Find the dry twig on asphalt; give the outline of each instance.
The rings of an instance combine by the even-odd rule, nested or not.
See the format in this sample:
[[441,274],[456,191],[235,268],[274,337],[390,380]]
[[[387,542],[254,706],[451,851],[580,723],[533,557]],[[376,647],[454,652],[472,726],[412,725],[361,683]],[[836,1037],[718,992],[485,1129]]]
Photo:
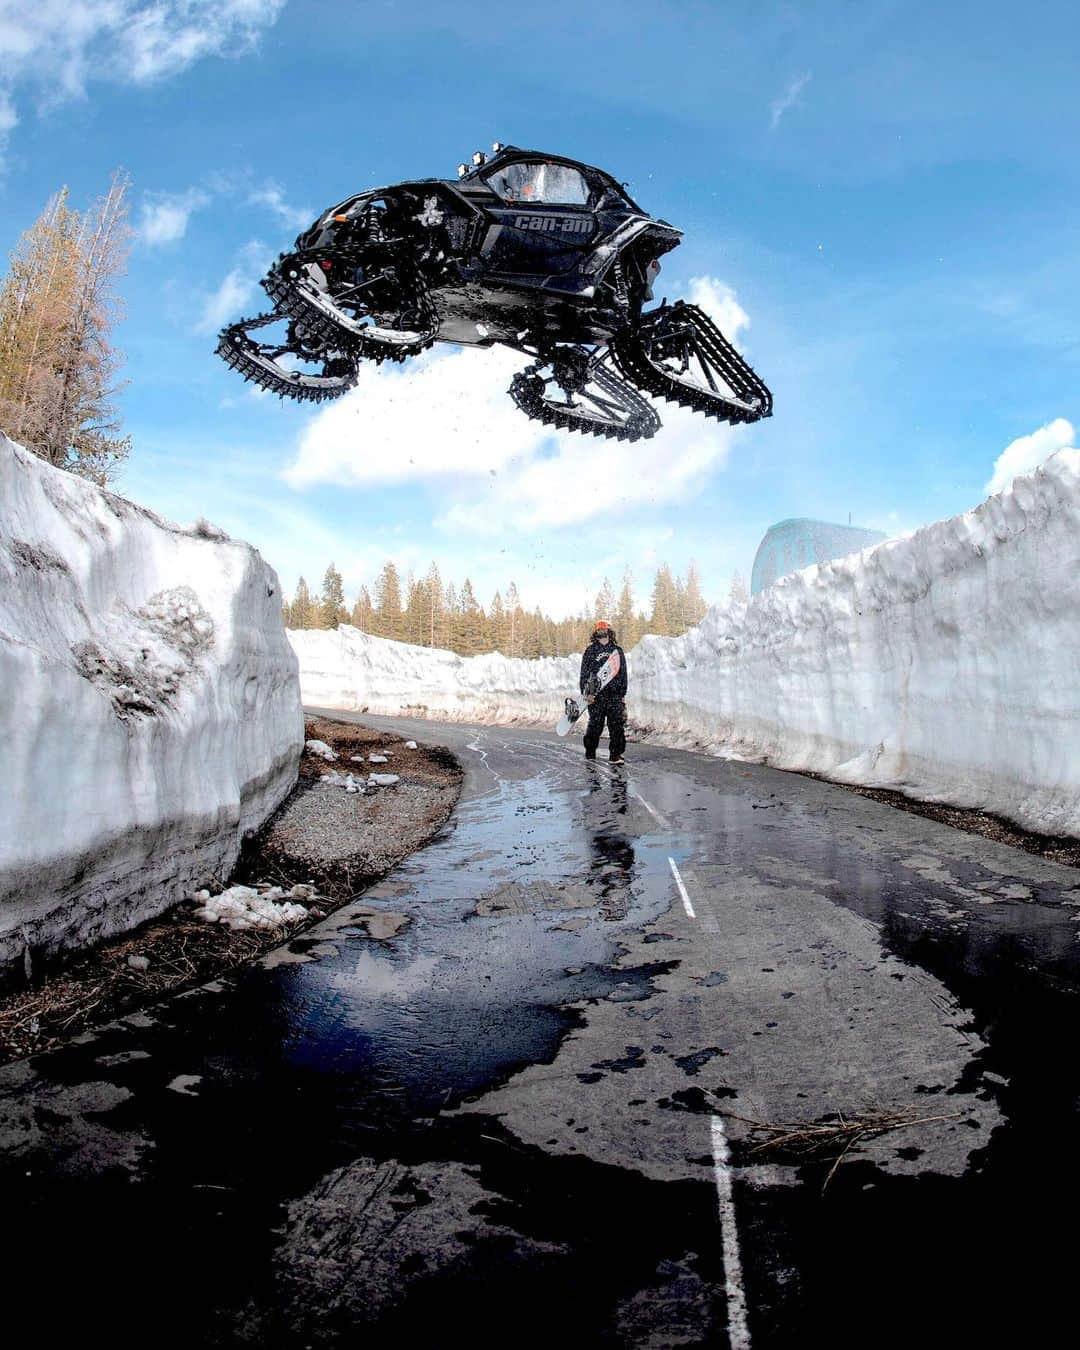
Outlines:
[[822,1185],[824,1191],[849,1151],[862,1142],[890,1132],[918,1125],[963,1118],[964,1112],[921,1115],[910,1109],[873,1110],[869,1109],[847,1115],[839,1112],[834,1116],[816,1121],[769,1123],[728,1112],[719,1113],[750,1126],[750,1137],[766,1135],[750,1146],[751,1155],[767,1154],[773,1161],[797,1162],[816,1159],[840,1146]]

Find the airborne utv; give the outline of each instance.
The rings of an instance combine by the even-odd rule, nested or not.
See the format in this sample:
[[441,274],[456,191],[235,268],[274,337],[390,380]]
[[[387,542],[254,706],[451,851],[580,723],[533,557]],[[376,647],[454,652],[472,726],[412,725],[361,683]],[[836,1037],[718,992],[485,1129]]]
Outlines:
[[[493,156],[473,155],[473,169],[460,165],[458,181],[427,179],[360,193],[329,209],[273,267],[263,282],[275,311],[224,328],[217,350],[229,365],[270,392],[300,400],[319,401],[341,395],[355,383],[360,359],[401,361],[440,341],[484,348],[500,342],[533,358],[513,379],[508,392],[521,411],[549,425],[631,441],[655,434],[660,419],[641,393],[676,402],[723,422],[751,422],[771,414],[770,391],[700,309],[680,301],[646,310],[661,255],[679,245],[681,231],[644,213],[609,174],[577,161],[497,144]],[[286,324],[283,343],[259,341],[252,331],[279,322]]]

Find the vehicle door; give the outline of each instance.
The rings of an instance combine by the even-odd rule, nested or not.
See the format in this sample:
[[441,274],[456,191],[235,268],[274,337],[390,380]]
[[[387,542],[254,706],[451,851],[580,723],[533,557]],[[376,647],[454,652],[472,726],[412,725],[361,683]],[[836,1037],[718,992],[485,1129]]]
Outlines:
[[490,270],[505,274],[551,276],[574,270],[591,246],[598,232],[597,217],[590,208],[591,186],[587,177],[574,166],[543,160],[510,162],[486,175],[486,183],[498,200],[498,205],[487,207],[495,222],[483,244],[483,252]]

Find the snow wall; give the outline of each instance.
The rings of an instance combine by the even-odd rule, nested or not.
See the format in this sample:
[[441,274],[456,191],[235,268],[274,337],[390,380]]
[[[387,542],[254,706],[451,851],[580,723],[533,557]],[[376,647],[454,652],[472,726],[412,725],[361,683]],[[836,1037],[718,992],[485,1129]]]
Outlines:
[[85,945],[160,913],[211,877],[227,880],[245,834],[258,828],[295,782],[304,735],[296,659],[284,635],[277,577],[255,550],[208,525],[178,528],[136,505],[44,463],[0,434],[0,934],[0,969],[21,955]]
[[[985,809],[1039,832],[1080,836],[1080,455],[1068,449],[972,511],[838,560],[790,574],[746,604],[712,608],[698,627],[677,639],[646,637],[629,655],[628,716],[638,734],[672,744],[899,791],[921,799]],[[336,632],[290,632],[299,657],[304,701],[313,706],[491,722],[555,723],[566,694],[575,690],[579,658],[511,661],[497,654],[470,658],[388,642],[343,627]]]

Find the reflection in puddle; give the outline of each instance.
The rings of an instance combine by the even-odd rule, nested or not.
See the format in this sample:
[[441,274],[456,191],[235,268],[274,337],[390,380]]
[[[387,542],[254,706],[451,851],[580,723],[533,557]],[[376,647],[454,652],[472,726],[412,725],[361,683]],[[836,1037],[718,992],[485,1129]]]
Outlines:
[[403,965],[364,949],[357,951],[350,949],[351,969],[339,969],[333,974],[332,984],[338,992],[348,995],[385,998],[400,1002],[431,988],[432,978],[441,958],[437,956],[422,957]]
[[634,847],[625,833],[629,791],[622,775],[609,775],[591,767],[589,787],[582,798],[583,811],[590,851],[590,886],[599,889],[601,918],[608,922],[625,920],[629,912],[636,857]]

